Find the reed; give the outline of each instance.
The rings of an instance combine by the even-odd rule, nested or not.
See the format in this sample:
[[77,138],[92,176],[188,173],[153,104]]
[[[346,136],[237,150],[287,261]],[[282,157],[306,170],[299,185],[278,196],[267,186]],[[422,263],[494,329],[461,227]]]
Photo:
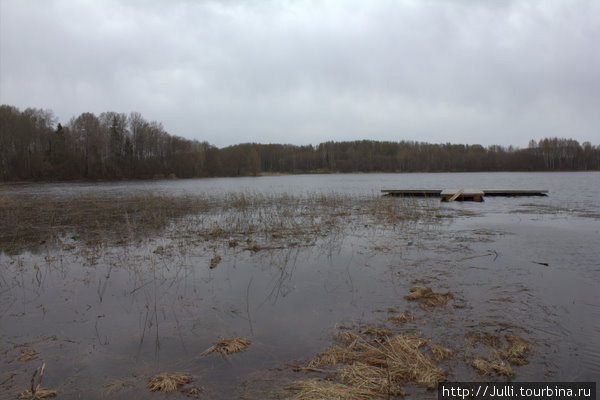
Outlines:
[[[169,195],[146,192],[139,192],[132,194],[87,194],[34,196],[21,194],[0,196],[0,251],[16,254],[43,244],[71,245],[80,242],[88,246],[126,244],[133,240],[164,234],[168,229],[172,236],[186,240],[199,239],[208,240],[227,239],[232,245],[257,233],[274,241],[283,243],[292,239],[315,239],[350,228],[373,225],[388,228],[399,223],[435,220],[437,209],[426,203],[375,196],[356,196],[341,194],[310,194],[301,196],[234,193],[219,195]],[[247,247],[254,251],[282,248],[283,244],[274,245],[254,241]]]

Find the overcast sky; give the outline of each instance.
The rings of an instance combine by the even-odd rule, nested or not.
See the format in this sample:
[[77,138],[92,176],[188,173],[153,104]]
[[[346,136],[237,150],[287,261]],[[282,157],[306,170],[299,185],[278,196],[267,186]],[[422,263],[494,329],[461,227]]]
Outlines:
[[557,136],[600,144],[600,0],[478,1],[460,0],[370,1],[209,1],[150,1],[0,0],[0,103],[53,110],[62,123],[83,112],[140,112],[146,119],[160,121],[170,134],[207,141],[220,147],[241,142],[315,144],[325,141],[367,139],[514,145],[525,148],[529,140]]

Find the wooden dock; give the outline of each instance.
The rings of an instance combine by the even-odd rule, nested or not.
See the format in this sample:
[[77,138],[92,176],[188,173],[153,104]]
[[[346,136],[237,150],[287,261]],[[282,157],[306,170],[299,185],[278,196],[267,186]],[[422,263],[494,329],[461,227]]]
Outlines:
[[542,189],[482,189],[396,189],[382,189],[381,192],[388,196],[415,197],[441,197],[441,201],[476,201],[481,202],[485,196],[502,196],[506,197],[527,196],[548,196],[548,190]]
[[482,202],[485,193],[481,190],[473,189],[446,189],[441,192],[441,201],[445,202],[460,201],[469,201]]

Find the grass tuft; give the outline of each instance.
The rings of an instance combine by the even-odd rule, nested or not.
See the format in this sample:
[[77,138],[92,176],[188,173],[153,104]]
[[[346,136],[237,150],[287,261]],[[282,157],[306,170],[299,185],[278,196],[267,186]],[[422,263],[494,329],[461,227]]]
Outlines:
[[298,381],[285,389],[295,393],[289,400],[321,400],[325,399],[334,400],[363,400],[382,399],[385,398],[369,390],[348,385],[330,380],[315,379]]
[[249,339],[242,337],[235,337],[233,338],[223,339],[216,342],[209,348],[200,355],[203,356],[215,352],[225,355],[241,352],[247,349],[251,342]]
[[404,296],[405,299],[413,301],[419,301],[422,306],[430,307],[441,306],[446,304],[450,300],[454,298],[453,294],[451,292],[443,293],[438,293],[434,292],[431,288],[422,286],[416,286],[410,289],[410,293]]
[[178,373],[171,374],[163,373],[164,374],[157,375],[149,379],[147,386],[151,391],[155,392],[157,391],[166,393],[176,391],[180,389],[180,387],[192,381],[193,377],[190,375]]

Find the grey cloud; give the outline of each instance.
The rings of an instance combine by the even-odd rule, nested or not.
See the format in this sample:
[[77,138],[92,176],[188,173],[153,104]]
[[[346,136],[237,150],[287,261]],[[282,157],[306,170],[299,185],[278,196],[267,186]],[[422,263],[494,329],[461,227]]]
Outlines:
[[170,133],[223,145],[247,141],[313,144],[326,140],[378,139],[525,145],[529,139],[558,135],[600,143],[599,122],[600,57],[595,50],[600,38],[600,5],[593,1],[564,2],[552,0],[491,2],[449,1],[405,1],[341,2],[292,1],[288,2],[103,1],[99,2],[49,1],[24,2],[1,0],[0,43],[0,102],[24,107],[53,108],[62,120],[85,111],[140,111],[146,118],[162,121]]

